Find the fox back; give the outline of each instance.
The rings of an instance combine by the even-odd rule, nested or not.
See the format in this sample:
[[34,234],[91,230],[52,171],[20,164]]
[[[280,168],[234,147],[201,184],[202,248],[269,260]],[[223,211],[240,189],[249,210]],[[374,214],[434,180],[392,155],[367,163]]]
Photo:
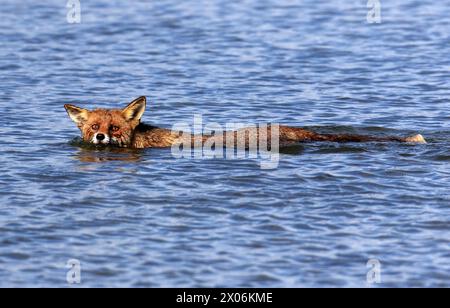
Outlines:
[[[225,140],[226,134],[223,132],[217,135],[211,136],[184,134],[181,135],[177,132],[162,128],[158,128],[141,123],[141,119],[146,107],[146,97],[139,97],[123,109],[98,109],[91,111],[71,105],[64,105],[71,119],[75,122],[82,133],[82,137],[85,142],[100,145],[110,145],[118,147],[128,148],[168,147],[179,144],[179,142],[188,144],[192,146],[197,144],[196,139],[201,144],[213,138]],[[293,142],[322,141],[335,142],[387,142],[391,141],[415,143],[427,143],[421,134],[405,138],[392,136],[388,137],[378,137],[355,135],[340,134],[332,135],[320,134],[297,127],[279,126],[279,143],[291,144]],[[250,139],[257,139],[262,132],[259,128],[252,129],[248,128],[241,132],[245,133],[245,145],[250,144]],[[236,142],[237,132],[234,132],[232,136]],[[266,133],[270,134],[270,128]]]

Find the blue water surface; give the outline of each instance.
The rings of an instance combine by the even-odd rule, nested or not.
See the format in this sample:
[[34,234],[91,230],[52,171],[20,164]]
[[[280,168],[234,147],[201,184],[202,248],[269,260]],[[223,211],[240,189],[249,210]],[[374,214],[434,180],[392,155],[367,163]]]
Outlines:
[[[72,258],[81,261],[82,287],[367,287],[368,259],[377,259],[381,265],[381,287],[450,287],[450,145],[450,35],[450,2],[425,0],[381,0],[381,24],[367,23],[367,1],[311,0],[196,0],[139,1],[81,0],[81,24],[68,24],[66,0],[32,1],[0,0],[0,287],[68,287],[66,262]],[[144,121],[167,128],[179,121],[191,123],[195,115],[202,115],[204,123],[250,123],[271,122],[310,127],[319,131],[403,136],[421,132],[429,141],[428,145],[393,144],[301,144],[282,150],[278,168],[262,170],[259,159],[176,159],[169,149],[122,151],[86,149],[70,141],[80,133],[67,116],[62,105],[69,103],[88,108],[96,107],[119,108],[141,95],[147,95],[149,104]]]

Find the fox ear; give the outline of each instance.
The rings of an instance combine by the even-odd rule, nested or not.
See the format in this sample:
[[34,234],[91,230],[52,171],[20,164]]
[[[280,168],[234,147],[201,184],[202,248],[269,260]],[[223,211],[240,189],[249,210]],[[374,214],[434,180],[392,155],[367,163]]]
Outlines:
[[73,121],[77,124],[81,124],[81,123],[86,121],[88,118],[89,111],[85,109],[80,108],[72,105],[66,104],[64,106],[68,114]]
[[146,97],[143,96],[136,99],[132,102],[124,109],[123,108],[122,113],[127,120],[130,121],[135,120],[139,121],[144,113],[146,108]]

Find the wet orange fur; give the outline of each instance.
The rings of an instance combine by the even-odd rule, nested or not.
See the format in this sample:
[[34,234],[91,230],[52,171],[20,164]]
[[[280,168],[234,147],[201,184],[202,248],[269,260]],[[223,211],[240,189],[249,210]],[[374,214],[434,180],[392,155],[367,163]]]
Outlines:
[[[127,121],[124,117],[121,110],[116,110],[96,109],[98,110],[91,111],[87,120],[82,124],[80,128],[84,142],[85,141],[89,143],[95,133],[102,133],[118,140],[118,146],[130,145],[133,138],[133,132],[139,124],[139,121]],[[99,125],[99,130],[94,130],[92,129],[93,125]],[[119,131],[113,131],[112,127],[118,127]]]
[[[155,127],[140,123],[141,118],[146,106],[146,101],[145,97],[140,97],[132,102],[124,109],[98,109],[90,111],[71,105],[64,105],[70,117],[74,120],[81,131],[84,142],[91,142],[96,133],[106,135],[111,139],[110,144],[116,146],[124,148],[135,148],[168,147],[186,140],[180,137],[179,132],[175,132],[167,129]],[[364,142],[377,141],[384,142],[389,141],[406,142],[425,143],[425,139],[420,135],[405,138],[395,137],[376,137],[356,135],[348,135],[342,134],[332,135],[320,134],[300,128],[284,126],[279,126],[279,143],[283,145],[295,142],[316,141],[347,142]],[[226,144],[226,135],[224,131],[214,136],[199,136],[189,135],[190,141],[194,144],[204,144],[205,142],[214,138],[222,138],[224,144]],[[255,128],[244,132],[245,143],[247,147],[250,142],[250,138],[258,138],[261,133],[261,129]],[[270,143],[270,125],[267,134]],[[237,132],[231,135],[237,140]]]

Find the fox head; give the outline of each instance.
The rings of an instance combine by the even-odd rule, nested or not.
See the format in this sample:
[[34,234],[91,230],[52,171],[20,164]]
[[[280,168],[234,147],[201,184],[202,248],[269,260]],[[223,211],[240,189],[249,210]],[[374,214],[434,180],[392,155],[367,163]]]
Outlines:
[[123,109],[97,109],[92,111],[67,104],[64,106],[70,117],[77,125],[81,132],[84,141],[98,145],[112,145],[122,147],[128,147],[131,145],[136,127],[140,124],[140,121],[146,107],[146,97],[139,97]]

